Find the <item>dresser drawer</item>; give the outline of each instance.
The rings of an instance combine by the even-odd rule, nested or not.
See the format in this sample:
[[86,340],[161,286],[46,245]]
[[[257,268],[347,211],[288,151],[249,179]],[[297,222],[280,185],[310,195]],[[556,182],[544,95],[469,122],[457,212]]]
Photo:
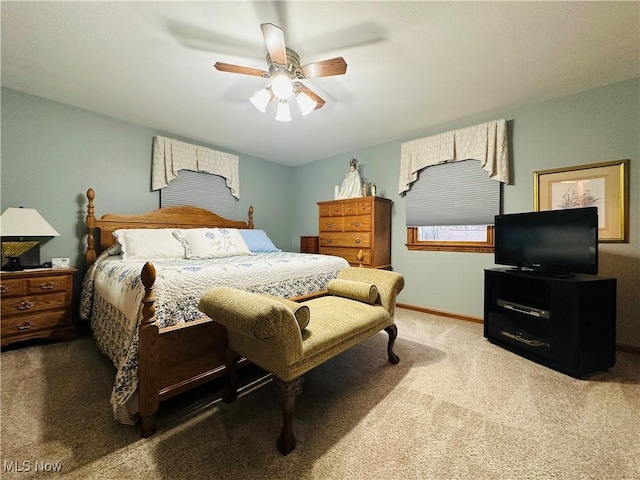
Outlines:
[[369,232],[372,228],[372,219],[370,215],[361,215],[357,216],[333,217],[321,217],[319,221],[320,232],[341,232],[356,231]]
[[68,316],[68,312],[64,310],[59,310],[52,312],[47,312],[46,314],[30,313],[23,315],[19,315],[7,317],[3,316],[1,321],[2,337],[8,337],[14,335],[35,331],[71,325]]
[[343,207],[343,203],[332,203],[334,204],[320,205],[319,211],[320,217],[327,217],[336,216],[340,217],[344,215]]
[[362,250],[363,254],[364,254],[363,265],[371,265],[371,249],[350,248],[330,247],[324,247],[320,246],[320,254],[331,255],[341,257],[346,259],[350,264],[357,265],[359,264],[357,257],[359,252]]
[[364,199],[360,200],[345,202],[343,206],[344,216],[358,215],[371,215],[373,210],[372,206],[372,202],[368,199]]
[[321,217],[319,221],[319,226],[320,232],[340,232],[344,231],[344,225],[345,221],[344,217]]
[[334,246],[339,247],[348,247],[369,248],[371,245],[371,235],[367,232],[363,233],[348,232],[344,233],[323,233],[320,238],[320,247],[330,247]]
[[359,215],[357,216],[343,217],[344,223],[343,231],[370,232],[372,228],[372,217],[369,215]]
[[47,277],[31,278],[27,280],[27,294],[30,295],[44,293],[67,292],[70,288],[69,283],[71,278],[67,276],[45,276]]
[[[67,292],[63,292],[44,295],[38,295],[24,296],[20,298],[10,298],[2,301],[1,310],[2,316],[9,315],[22,315],[45,310],[51,310],[59,308],[64,309],[67,305]],[[4,326],[4,317],[3,324]]]
[[27,279],[3,279],[0,283],[0,293],[3,298],[25,295],[27,292]]

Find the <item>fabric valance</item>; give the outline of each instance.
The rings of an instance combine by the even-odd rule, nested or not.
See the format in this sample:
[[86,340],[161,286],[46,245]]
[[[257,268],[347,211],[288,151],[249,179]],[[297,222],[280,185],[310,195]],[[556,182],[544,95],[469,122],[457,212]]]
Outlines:
[[226,184],[235,198],[240,198],[239,187],[239,157],[234,155],[160,136],[155,136],[153,144],[152,177],[152,190],[157,190],[165,187],[176,178],[178,171],[184,169],[218,175],[226,179]]
[[418,172],[425,167],[442,163],[460,161],[470,159],[480,160],[481,168],[488,172],[490,178],[505,183],[509,182],[508,148],[506,120],[501,119],[461,129],[402,143],[401,148],[401,153],[399,187],[399,194],[404,194],[418,177]]

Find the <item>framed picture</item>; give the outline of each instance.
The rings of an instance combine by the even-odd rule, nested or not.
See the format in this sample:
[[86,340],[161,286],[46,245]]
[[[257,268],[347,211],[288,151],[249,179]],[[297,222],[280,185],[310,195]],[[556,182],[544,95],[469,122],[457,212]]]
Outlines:
[[629,159],[544,170],[534,172],[534,211],[596,206],[598,210],[598,221],[599,225],[598,236],[600,242],[628,242],[629,169]]

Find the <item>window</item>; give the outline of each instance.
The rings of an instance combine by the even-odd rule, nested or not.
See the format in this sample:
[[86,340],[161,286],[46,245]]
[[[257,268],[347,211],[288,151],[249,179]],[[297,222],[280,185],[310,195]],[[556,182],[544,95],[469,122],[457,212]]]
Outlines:
[[492,253],[494,243],[493,226],[494,216],[500,213],[501,183],[489,178],[487,172],[482,169],[478,160],[466,160],[450,163],[445,163],[424,168],[419,172],[418,177],[406,195],[407,203],[407,249],[412,250],[433,250]]
[[236,219],[236,200],[232,195],[224,177],[216,175],[188,170],[179,170],[176,178],[165,187],[160,190],[160,208],[177,205],[191,205],[208,210],[224,218]]

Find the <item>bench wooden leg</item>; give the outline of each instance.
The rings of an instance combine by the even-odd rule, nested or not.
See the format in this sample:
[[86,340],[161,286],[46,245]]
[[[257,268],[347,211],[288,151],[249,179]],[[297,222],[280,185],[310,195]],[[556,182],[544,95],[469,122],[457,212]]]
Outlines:
[[224,358],[227,374],[229,378],[229,384],[226,391],[222,394],[222,400],[226,403],[233,402],[237,397],[238,386],[237,377],[237,370],[238,362],[241,356],[232,350],[228,349]]
[[400,360],[399,358],[393,351],[394,344],[397,337],[397,325],[393,324],[385,328],[385,331],[388,333],[389,337],[387,349],[388,357],[390,363],[394,364],[398,364]]
[[302,390],[303,377],[299,377],[289,382],[285,382],[274,376],[274,381],[279,388],[281,396],[281,403],[283,419],[282,429],[277,441],[277,449],[284,455],[286,455],[295,449],[296,441],[293,433],[292,424],[292,420],[295,403],[295,398]]

